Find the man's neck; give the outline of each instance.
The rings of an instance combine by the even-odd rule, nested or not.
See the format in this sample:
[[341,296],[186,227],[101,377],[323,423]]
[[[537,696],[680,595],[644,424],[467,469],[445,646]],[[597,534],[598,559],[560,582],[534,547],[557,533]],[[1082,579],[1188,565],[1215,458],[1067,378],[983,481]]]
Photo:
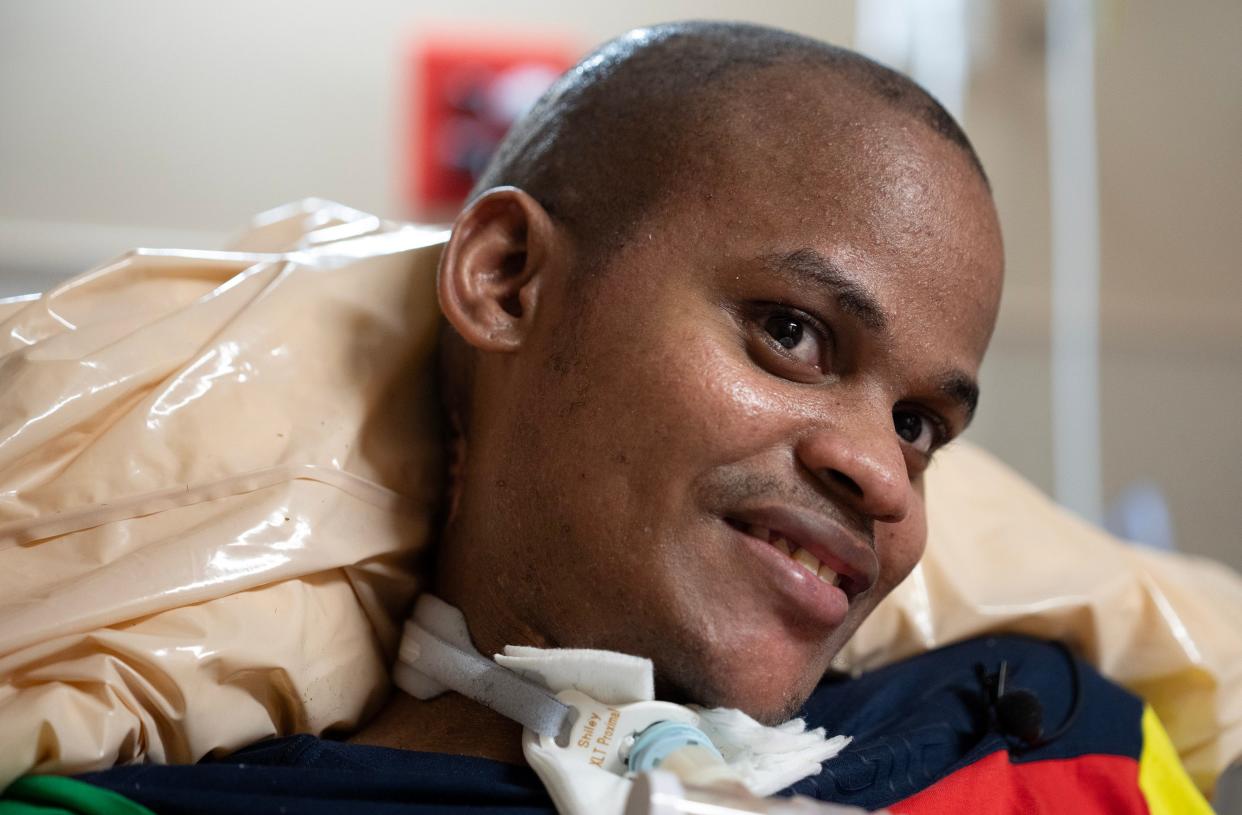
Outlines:
[[350,739],[351,743],[418,751],[446,753],[482,757],[519,765],[525,765],[521,747],[522,729],[520,725],[481,705],[456,693],[450,692],[430,700],[419,700],[397,689],[381,713]]

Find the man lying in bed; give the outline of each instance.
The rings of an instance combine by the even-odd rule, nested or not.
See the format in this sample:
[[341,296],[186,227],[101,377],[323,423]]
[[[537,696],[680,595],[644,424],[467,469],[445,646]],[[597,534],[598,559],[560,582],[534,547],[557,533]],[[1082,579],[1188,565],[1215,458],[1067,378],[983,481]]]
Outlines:
[[[464,612],[475,647],[487,655],[510,645],[607,649],[652,659],[660,699],[736,708],[770,724],[798,715],[855,741],[794,791],[832,801],[897,811],[1146,811],[1170,794],[1202,807],[1143,705],[1053,644],[1009,637],[960,644],[851,680],[825,674],[834,655],[878,602],[912,570],[926,544],[922,475],[937,450],[964,431],[977,405],[976,376],[996,318],[1004,258],[988,181],[966,136],[943,108],[909,80],[850,52],[753,25],[674,24],[632,32],[607,44],[566,75],[507,137],[457,224],[440,266],[443,384],[455,452],[433,592]],[[217,762],[190,767],[125,767],[83,777],[160,812],[369,812],[546,810],[550,801],[522,758],[519,726],[455,693],[424,702],[401,694],[350,745],[302,736],[261,744]],[[1154,787],[1145,772],[1163,758],[1171,787]],[[997,687],[1003,664],[1010,693]]]

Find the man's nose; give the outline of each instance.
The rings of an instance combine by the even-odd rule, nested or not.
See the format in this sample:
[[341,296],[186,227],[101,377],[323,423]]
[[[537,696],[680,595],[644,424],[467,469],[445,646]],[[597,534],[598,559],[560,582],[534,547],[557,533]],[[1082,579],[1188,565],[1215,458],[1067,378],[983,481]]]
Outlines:
[[882,419],[874,414],[864,419],[856,414],[852,422],[820,424],[802,435],[796,443],[795,452],[800,462],[809,470],[833,493],[871,520],[888,523],[896,523],[904,519],[908,511],[912,492],[904,455],[889,411]]

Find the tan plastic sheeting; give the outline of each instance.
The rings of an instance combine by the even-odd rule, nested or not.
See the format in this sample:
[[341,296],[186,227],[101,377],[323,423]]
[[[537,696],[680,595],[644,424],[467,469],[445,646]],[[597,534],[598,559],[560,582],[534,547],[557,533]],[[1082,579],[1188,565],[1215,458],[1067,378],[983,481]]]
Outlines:
[[[442,464],[428,364],[438,322],[432,279],[444,232],[394,224],[327,202],[309,201],[266,213],[231,252],[138,251],[31,300],[0,304],[0,786],[26,771],[78,772],[128,761],[190,762],[276,734],[346,730],[366,718],[383,698],[400,614],[417,590],[418,554],[427,542]],[[1242,753],[1242,633],[1228,621],[1242,618],[1242,580],[1214,563],[1135,550],[1061,512],[1004,466],[967,444],[948,449],[929,476],[931,539],[926,560],[853,639],[841,663],[864,668],[986,630],[1020,631],[1068,640],[1112,676],[1152,701],[1198,784],[1208,789],[1221,769]]]
[[308,202],[266,216],[235,252],[137,251],[0,315],[0,785],[29,770],[74,772],[137,759],[184,763],[276,734],[352,727],[382,701],[400,619],[416,589],[414,553],[424,545],[442,467],[425,373],[438,325],[433,282],[443,231],[389,225],[341,206]]

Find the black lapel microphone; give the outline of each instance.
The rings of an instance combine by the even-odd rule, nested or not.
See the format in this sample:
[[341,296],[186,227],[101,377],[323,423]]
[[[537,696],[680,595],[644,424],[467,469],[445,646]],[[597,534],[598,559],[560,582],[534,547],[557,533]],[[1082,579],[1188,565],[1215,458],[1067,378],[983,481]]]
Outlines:
[[1008,661],[1002,659],[996,673],[988,673],[982,663],[975,664],[976,674],[983,688],[989,728],[1001,734],[1009,744],[1011,754],[1024,752],[1049,743],[1066,732],[1078,716],[1083,700],[1079,665],[1069,650],[1063,643],[1055,643],[1069,663],[1071,671],[1073,702],[1065,721],[1052,733],[1044,734],[1044,707],[1036,694],[1030,690],[1012,685],[1008,680]]

